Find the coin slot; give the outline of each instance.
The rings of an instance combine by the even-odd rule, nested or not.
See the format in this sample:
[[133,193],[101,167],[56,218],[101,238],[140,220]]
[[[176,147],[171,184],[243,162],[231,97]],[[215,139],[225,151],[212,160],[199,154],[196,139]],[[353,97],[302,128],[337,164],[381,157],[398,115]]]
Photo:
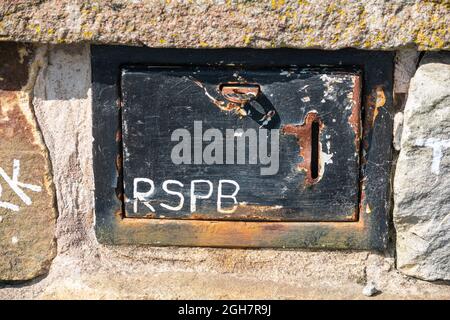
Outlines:
[[316,120],[312,123],[311,128],[311,164],[310,162],[311,178],[313,179],[317,179],[319,175],[319,144],[320,126],[319,122]]

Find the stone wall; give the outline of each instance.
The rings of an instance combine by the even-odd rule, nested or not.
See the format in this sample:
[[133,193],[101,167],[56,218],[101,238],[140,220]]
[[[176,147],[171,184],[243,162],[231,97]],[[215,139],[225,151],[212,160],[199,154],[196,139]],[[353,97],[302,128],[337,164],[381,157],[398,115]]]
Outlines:
[[421,60],[421,64],[411,81],[409,93],[404,112],[404,120],[400,154],[395,174],[394,183],[395,200],[394,217],[397,234],[397,266],[407,274],[418,277],[431,280],[442,279],[450,280],[450,217],[449,170],[450,158],[448,154],[450,146],[450,53],[443,54],[428,54]]
[[31,102],[33,97],[33,91],[36,78],[43,57],[43,49],[35,50],[32,46],[13,43],[0,43],[0,75],[0,177],[0,252],[2,257],[0,261],[0,279],[15,280],[31,279],[48,271],[51,260],[56,254],[54,230],[57,212],[54,206],[54,192],[51,174],[51,167],[46,146],[44,142],[36,120]]
[[[55,1],[33,2],[2,2],[0,32],[5,40],[30,41],[35,43],[0,42],[0,169],[0,204],[0,299],[29,298],[166,298],[170,299],[195,298],[340,298],[355,299],[368,298],[449,299],[450,295],[449,180],[450,54],[442,49],[449,49],[448,19],[449,7],[445,1],[310,1],[274,1],[268,2],[232,1],[222,4],[199,1],[190,6],[186,2],[174,1],[164,5],[160,1],[101,2],[96,3]],[[392,145],[399,151],[398,160],[394,162],[392,229],[397,235],[386,252],[188,248],[136,246],[110,246],[98,244],[94,231],[94,181],[92,167],[92,133],[90,44],[99,42],[181,47],[219,47],[230,46],[322,48],[326,49],[350,46],[362,48],[396,50],[394,94],[397,111]],[[223,19],[240,32],[230,32]],[[441,51],[437,53],[420,53],[415,49]],[[257,20],[262,11],[268,16]],[[349,36],[345,30],[353,30]]]
[[265,1],[243,0],[153,0],[119,1],[115,0],[83,1],[56,0],[44,1],[25,0],[21,1],[3,1],[0,7],[2,18],[0,25],[0,36],[6,40],[54,43],[72,43],[85,42],[144,45],[155,47],[191,47],[195,48],[252,47],[265,48],[284,47],[334,49],[348,47],[355,47],[367,49],[393,49],[414,46],[420,50],[440,50],[450,48],[450,39],[448,31],[450,4],[445,0],[373,0],[361,1],[339,0],[275,0]]

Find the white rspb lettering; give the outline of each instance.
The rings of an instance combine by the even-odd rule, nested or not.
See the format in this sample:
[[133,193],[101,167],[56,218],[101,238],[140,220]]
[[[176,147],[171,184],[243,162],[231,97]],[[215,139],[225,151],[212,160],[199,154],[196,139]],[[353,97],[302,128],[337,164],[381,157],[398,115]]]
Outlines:
[[[237,197],[240,187],[236,181],[223,179],[225,180],[219,180],[217,190],[217,212],[229,214],[234,212],[237,208],[238,204]],[[155,184],[153,180],[146,178],[135,178],[133,182],[133,197],[134,201],[133,208],[136,214],[138,210],[138,204],[141,203],[153,212],[156,212],[155,208],[150,204],[151,197],[156,193]],[[192,213],[197,211],[197,199],[210,199],[213,193],[214,185],[210,180],[192,180],[190,184],[190,212]],[[165,180],[162,184],[162,190],[168,194],[177,196],[179,199],[177,203],[168,204],[164,203],[160,203],[159,205],[164,208],[171,211],[179,211],[184,207],[185,199],[183,193],[169,189],[169,185],[176,185],[180,188],[184,188],[184,184],[177,180]],[[232,199],[234,205],[230,208],[226,209],[222,207],[222,199]],[[224,194],[223,187],[226,184],[234,186],[234,191],[230,194]],[[207,192],[199,193],[199,185],[207,186]]]
[[[24,204],[28,206],[32,204],[31,198],[25,193],[23,189],[28,189],[34,192],[41,192],[42,190],[40,186],[19,182],[20,168],[20,161],[15,159],[13,161],[13,173],[11,177],[6,173],[2,167],[0,167],[0,175],[6,183],[16,194],[21,200]],[[13,211],[18,212],[20,209],[19,205],[1,200],[3,189],[0,183],[0,207]]]

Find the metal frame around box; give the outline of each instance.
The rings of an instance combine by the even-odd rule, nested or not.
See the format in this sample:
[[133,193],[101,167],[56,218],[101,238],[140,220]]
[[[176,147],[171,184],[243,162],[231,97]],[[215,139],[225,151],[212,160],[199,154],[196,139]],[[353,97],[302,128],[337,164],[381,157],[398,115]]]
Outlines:
[[[120,46],[95,46],[91,46],[92,77],[95,196],[95,229],[99,242],[107,244],[144,244],[160,246],[259,247],[357,249],[385,250],[388,240],[388,218],[390,199],[391,150],[393,113],[392,91],[394,54],[390,52],[368,51],[349,49],[334,51],[287,49],[163,49]],[[224,64],[241,65],[253,67],[279,66],[350,67],[360,69],[363,73],[362,96],[362,131],[360,157],[360,200],[358,221],[352,222],[263,222],[147,219],[124,218],[121,189],[122,185],[121,166],[121,114],[120,79],[121,67],[125,65],[185,65],[208,66],[220,63]]]

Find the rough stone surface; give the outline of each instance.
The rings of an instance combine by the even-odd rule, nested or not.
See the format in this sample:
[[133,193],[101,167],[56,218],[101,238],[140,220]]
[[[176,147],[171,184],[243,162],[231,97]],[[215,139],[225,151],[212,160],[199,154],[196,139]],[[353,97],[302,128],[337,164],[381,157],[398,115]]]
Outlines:
[[394,92],[397,94],[407,94],[409,87],[410,81],[414,74],[416,70],[419,57],[419,52],[415,50],[411,49],[407,49],[403,50],[396,51],[395,61],[394,84]]
[[48,62],[40,71],[35,89],[34,104],[37,118],[50,152],[58,198],[59,217],[57,224],[58,253],[46,277],[20,285],[0,284],[0,299],[27,299],[34,298],[59,299],[63,298],[120,299],[132,298],[141,299],[268,299],[328,299],[332,298],[349,299],[369,299],[363,293],[363,288],[368,284],[373,284],[382,293],[369,298],[374,299],[450,299],[450,286],[440,283],[431,283],[408,277],[396,270],[394,258],[369,252],[286,250],[258,250],[129,246],[107,246],[98,244],[94,234],[91,114],[90,71],[88,46],[54,46],[49,49]]
[[54,194],[47,150],[42,140],[31,106],[32,91],[40,61],[43,59],[43,50],[34,51],[32,47],[13,43],[0,43],[0,258],[0,280],[27,280],[47,272],[52,259],[56,253],[54,237],[56,214]]
[[404,112],[404,127],[401,142],[401,148],[394,180],[394,221],[397,233],[397,265],[400,270],[409,275],[428,280],[450,280],[450,194],[449,190],[450,180],[450,53],[426,55],[412,80]]
[[348,47],[371,49],[393,49],[403,47],[415,47],[422,50],[450,49],[450,6],[448,0],[369,0],[365,1],[333,0],[281,0],[263,1],[227,0],[163,1],[157,0],[111,1],[107,0],[91,1],[54,0],[42,1],[25,0],[19,1],[10,0],[0,3],[0,38],[18,41],[60,43],[89,42],[146,45],[156,47],[256,47],[260,48],[283,47],[334,49]]
[[400,151],[401,147],[401,138],[403,131],[403,123],[404,117],[403,112],[399,112],[394,115],[393,131],[393,146],[395,150]]

